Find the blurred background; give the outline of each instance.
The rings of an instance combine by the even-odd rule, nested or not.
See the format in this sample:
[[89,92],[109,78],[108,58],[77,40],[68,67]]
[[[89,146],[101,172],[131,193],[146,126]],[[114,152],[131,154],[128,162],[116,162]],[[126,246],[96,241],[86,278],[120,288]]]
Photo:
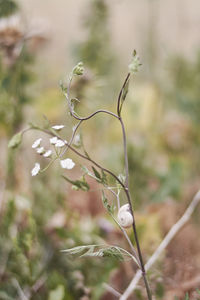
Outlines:
[[[74,191],[61,177],[61,171],[57,163],[46,172],[32,179],[30,172],[37,160],[44,168],[47,162],[30,148],[36,138],[45,136],[35,131],[25,133],[20,149],[8,150],[8,142],[15,133],[27,127],[29,122],[36,124],[45,124],[44,114],[53,124],[66,124],[65,137],[69,140],[74,124],[69,116],[59,84],[60,79],[65,81],[73,66],[82,60],[86,68],[85,75],[73,83],[72,93],[81,100],[78,111],[85,115],[99,108],[105,108],[115,111],[118,94],[128,69],[133,49],[137,50],[142,63],[141,71],[131,80],[129,92],[124,108],[123,115],[127,132],[131,190],[143,255],[146,261],[154,251],[168,231],[181,215],[199,187],[200,177],[200,37],[200,4],[198,0],[171,0],[167,1],[157,0],[125,1],[113,0],[40,1],[36,0],[0,0],[0,232],[0,300],[29,299],[36,300],[117,299],[107,291],[102,283],[108,283],[120,292],[126,288],[136,270],[134,265],[113,259],[70,259],[59,250],[81,245],[106,243],[128,248],[123,237],[103,208],[100,186],[90,179],[90,192]],[[200,285],[200,269],[199,208],[191,220],[173,240],[148,275],[156,299],[184,299],[187,292],[191,299],[197,299]],[[123,154],[121,130],[119,124],[106,116],[100,116],[84,125],[82,132],[84,145],[91,157],[117,174],[123,173]],[[80,177],[80,166],[84,163],[70,152],[70,156],[76,163],[75,170],[66,173],[73,178]],[[135,294],[129,299],[146,299],[142,281]]]

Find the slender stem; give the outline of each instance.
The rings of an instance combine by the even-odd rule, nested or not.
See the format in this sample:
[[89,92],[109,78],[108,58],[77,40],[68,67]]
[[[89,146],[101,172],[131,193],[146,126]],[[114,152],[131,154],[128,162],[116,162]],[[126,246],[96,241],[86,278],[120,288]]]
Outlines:
[[[137,261],[137,263],[140,269],[140,261],[137,254],[135,249],[126,231],[119,223],[113,215],[111,214],[112,217],[115,222],[119,227],[124,235],[133,253]],[[119,195],[114,192],[111,188],[107,187],[110,192],[117,198],[118,205],[118,209],[120,208],[119,197]]]
[[125,170],[125,186],[128,191],[129,189],[129,169],[128,162],[127,145],[126,136],[124,124],[122,119],[120,116],[119,120],[121,124],[123,137],[124,154]]
[[56,156],[56,157],[52,159],[49,163],[44,169],[40,170],[40,173],[42,173],[46,171],[54,162],[57,158],[58,160],[58,156]]
[[75,127],[73,131],[73,133],[68,145],[67,146],[64,150],[62,154],[61,153],[60,157],[64,157],[63,156],[69,148],[69,145],[70,147],[72,143],[75,136],[76,132],[81,124],[82,122],[82,121],[81,119]]
[[121,113],[120,102],[123,90],[126,85],[128,80],[129,80],[130,74],[129,72],[120,91],[118,99],[117,110],[122,130],[123,138],[124,155],[125,169],[125,190],[128,202],[130,207],[130,211],[133,217],[133,225],[132,225],[135,238],[136,245],[140,262],[142,274],[147,294],[149,300],[153,299],[152,298],[152,297],[149,285],[147,280],[146,273],[145,269],[139,241],[137,233],[135,219],[133,210],[131,200],[129,189],[129,172],[128,159],[127,146],[127,142],[125,128],[121,115]]
[[84,121],[88,120],[94,116],[99,113],[105,113],[110,115],[118,119],[118,116],[112,112],[111,111],[100,109],[102,110],[98,110],[93,113],[90,115],[86,117],[82,117],[78,116],[73,112],[70,111],[70,112],[75,119],[79,120]]
[[121,297],[122,295],[117,291],[106,283],[103,283],[103,287],[109,292],[113,294],[113,295],[117,297]]
[[98,110],[86,117],[81,117],[79,116],[75,113],[71,104],[70,95],[70,90],[72,79],[72,77],[71,76],[68,84],[67,91],[68,92],[64,93],[64,94],[67,100],[69,109],[70,110],[70,114],[76,119],[80,121],[84,121],[88,120],[94,116],[99,113],[105,113],[110,115],[118,119],[118,116],[112,112],[107,110],[103,110],[103,109]]
[[[97,167],[103,171],[107,173],[113,177],[122,187],[123,191],[124,190],[126,194],[127,192],[127,191],[124,184],[123,183],[113,172],[109,170],[97,163],[89,157],[81,153],[73,147],[67,143],[65,144],[68,145],[69,149],[80,157],[92,163]],[[41,128],[38,126],[32,126],[32,129],[38,130],[46,133],[50,135],[51,136],[55,136],[60,139],[64,141],[59,135],[54,133],[49,130]]]
[[[76,115],[71,104],[70,95],[70,87],[72,78],[70,78],[69,84],[67,89],[67,93],[65,93],[71,115],[76,119],[80,121],[75,128],[75,132],[81,124],[84,121],[88,120],[94,116],[99,113],[105,113],[110,115],[116,118],[120,121],[122,129],[123,139],[124,154],[125,166],[125,184],[111,171],[103,167],[97,163],[88,156],[81,153],[75,149],[71,145],[75,134],[74,132],[69,143],[67,143],[67,147],[64,151],[62,155],[69,149],[75,153],[79,156],[89,161],[97,167],[103,171],[111,175],[122,187],[126,195],[128,202],[130,206],[130,211],[133,217],[133,230],[135,238],[141,269],[144,282],[148,297],[149,300],[153,299],[151,293],[149,286],[146,276],[142,255],[138,238],[133,210],[131,200],[129,189],[129,179],[128,160],[127,147],[126,134],[124,125],[123,121],[121,117],[121,111],[122,107],[121,98],[125,87],[130,77],[130,73],[129,72],[120,91],[117,104],[117,115],[109,111],[105,110],[98,110],[90,115],[82,118]],[[49,134],[55,136],[60,137],[54,133],[48,130],[42,130]],[[41,130],[41,128],[32,126],[33,128]],[[132,250],[133,245],[129,243]],[[127,238],[127,235],[124,236]]]

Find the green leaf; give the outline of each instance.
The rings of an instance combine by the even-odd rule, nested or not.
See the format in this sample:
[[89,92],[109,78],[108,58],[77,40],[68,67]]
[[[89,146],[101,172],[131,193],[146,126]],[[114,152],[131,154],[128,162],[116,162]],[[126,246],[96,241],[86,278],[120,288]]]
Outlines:
[[88,250],[87,251],[92,247],[92,248],[98,246],[96,245],[86,245],[84,246],[77,246],[69,249],[61,250],[61,252],[63,252],[69,255],[81,254],[84,250]]
[[86,173],[84,174],[90,174],[90,172],[86,166],[81,166],[82,170]]
[[[132,259],[136,260],[135,259],[132,254],[129,253],[129,252],[122,248],[116,246],[96,245],[88,245],[86,246],[80,246],[69,249],[63,250],[61,251],[63,252],[71,255],[80,254],[80,257],[100,257],[104,258],[107,257],[111,257],[116,259],[123,260],[126,258]],[[81,253],[86,250],[86,252],[82,254]],[[97,249],[96,251],[94,250]]]
[[84,149],[84,153],[86,157],[90,160],[90,157],[88,153],[85,149],[84,147],[83,151]]
[[103,184],[107,184],[107,177],[106,173],[102,170],[102,174],[101,177],[102,175],[101,179],[102,177],[102,182]]
[[8,144],[8,148],[14,148],[12,149],[16,148],[21,144],[22,140],[22,132],[18,132],[20,133],[15,134],[11,139]]
[[125,86],[122,91],[122,101],[124,101],[128,93],[129,84],[129,80],[128,80]]
[[90,188],[89,184],[87,183],[85,178],[83,175],[81,179],[83,180],[75,180],[75,181],[70,179],[70,178],[67,177],[63,175],[61,176],[67,181],[72,184],[72,188],[76,190],[79,190],[88,191]]
[[92,166],[93,171],[96,178],[98,182],[102,182],[102,179],[100,173],[95,169],[96,168]]
[[113,214],[114,212],[115,206],[114,205],[110,205],[106,197],[105,196],[103,189],[102,192],[102,200],[104,207],[105,207],[109,214]]
[[105,208],[107,209],[108,203],[108,201],[106,197],[105,196],[104,191],[102,191],[102,201]]
[[55,288],[57,289],[52,290],[49,295],[48,300],[63,300],[65,295],[65,290],[63,285],[59,285]]

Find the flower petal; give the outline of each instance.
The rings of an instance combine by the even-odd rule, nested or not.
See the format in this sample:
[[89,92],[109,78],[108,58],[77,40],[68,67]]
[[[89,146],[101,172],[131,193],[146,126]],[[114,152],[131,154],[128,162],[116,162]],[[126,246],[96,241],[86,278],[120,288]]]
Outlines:
[[51,127],[53,128],[53,129],[58,131],[64,128],[66,126],[62,125],[55,125]]
[[61,160],[60,163],[61,167],[65,169],[72,169],[75,165],[75,163],[71,160],[73,159],[68,158],[67,159]]
[[37,150],[36,150],[38,154],[43,154],[45,152],[44,147],[39,147],[41,148],[37,148]]
[[55,147],[62,147],[68,142],[66,141],[65,141],[58,139],[55,145]]
[[53,137],[51,138],[50,139],[50,143],[54,145],[55,145],[58,139],[57,137]]
[[33,150],[34,149],[40,146],[42,139],[43,138],[40,138],[36,140],[35,141],[32,145]]
[[34,176],[35,176],[39,173],[40,169],[40,164],[39,163],[35,163],[35,165],[31,172],[31,175]]
[[51,156],[52,155],[52,151],[51,150],[47,150],[43,155],[46,159],[47,158]]

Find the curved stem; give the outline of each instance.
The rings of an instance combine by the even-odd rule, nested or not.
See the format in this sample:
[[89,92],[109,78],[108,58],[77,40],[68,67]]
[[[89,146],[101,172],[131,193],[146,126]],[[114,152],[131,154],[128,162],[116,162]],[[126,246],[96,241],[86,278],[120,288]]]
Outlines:
[[128,191],[129,189],[129,169],[128,162],[127,145],[126,136],[124,124],[122,119],[120,116],[119,120],[121,125],[123,137],[123,141],[124,153],[125,171],[125,186]]
[[69,145],[70,147],[72,143],[75,136],[76,132],[81,124],[82,122],[82,121],[81,119],[75,127],[73,131],[73,133],[68,145],[67,146],[64,150],[62,154],[61,153],[60,157],[64,157],[63,156],[69,148]]
[[147,294],[149,300],[153,299],[151,293],[147,278],[142,255],[140,247],[139,239],[138,238],[135,220],[133,209],[131,201],[131,198],[129,190],[129,171],[128,160],[127,145],[126,134],[124,124],[120,114],[121,114],[120,102],[123,90],[125,87],[130,76],[130,72],[126,78],[123,85],[121,90],[120,91],[118,99],[117,110],[122,130],[123,140],[124,155],[125,169],[125,190],[128,202],[130,207],[130,211],[133,217],[133,225],[132,225],[135,238],[136,245],[140,262],[142,274]]
[[70,96],[70,90],[72,79],[72,78],[71,76],[68,84],[67,91],[68,92],[64,93],[64,94],[67,100],[69,109],[70,110],[70,114],[76,119],[80,121],[84,121],[88,120],[94,116],[99,113],[105,113],[110,115],[118,119],[118,116],[114,113],[110,111],[101,109],[96,111],[88,116],[86,117],[81,117],[76,114],[75,113],[73,110],[71,103]]

